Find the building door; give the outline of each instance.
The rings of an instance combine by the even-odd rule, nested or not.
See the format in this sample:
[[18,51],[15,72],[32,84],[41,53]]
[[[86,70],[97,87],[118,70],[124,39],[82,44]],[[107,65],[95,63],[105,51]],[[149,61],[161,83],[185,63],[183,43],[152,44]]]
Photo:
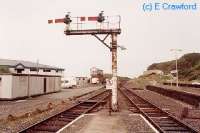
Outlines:
[[47,80],[48,79],[44,78],[44,93],[46,93],[47,85]]

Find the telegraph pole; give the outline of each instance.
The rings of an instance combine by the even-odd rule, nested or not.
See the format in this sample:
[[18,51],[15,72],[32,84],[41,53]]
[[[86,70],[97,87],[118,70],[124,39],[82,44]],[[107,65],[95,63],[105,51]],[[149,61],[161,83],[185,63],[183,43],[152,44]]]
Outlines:
[[169,51],[173,51],[175,54],[175,59],[176,73],[176,86],[179,87],[179,86],[178,83],[179,85],[179,80],[178,67],[178,53],[176,52],[181,52],[183,50],[179,49],[172,49]]

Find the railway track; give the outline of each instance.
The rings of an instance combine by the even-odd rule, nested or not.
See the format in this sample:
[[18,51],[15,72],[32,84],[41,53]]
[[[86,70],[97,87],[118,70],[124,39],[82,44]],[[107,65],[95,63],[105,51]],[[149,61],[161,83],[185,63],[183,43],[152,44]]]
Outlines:
[[136,94],[132,91],[128,89],[123,87],[124,88],[120,88],[120,90],[125,97],[129,100],[136,109],[137,112],[142,114],[160,133],[183,133],[181,132],[188,133],[198,133],[198,131],[197,131],[185,123],[178,119],[173,116],[167,112],[161,109],[155,105],[149,102]]
[[58,131],[65,126],[74,120],[78,117],[83,114],[88,113],[100,105],[100,104],[105,103],[105,101],[110,95],[110,91],[108,90],[106,90],[84,101],[80,101],[79,103],[68,109],[51,117],[47,118],[46,119],[27,128],[19,132],[22,133],[53,133]]

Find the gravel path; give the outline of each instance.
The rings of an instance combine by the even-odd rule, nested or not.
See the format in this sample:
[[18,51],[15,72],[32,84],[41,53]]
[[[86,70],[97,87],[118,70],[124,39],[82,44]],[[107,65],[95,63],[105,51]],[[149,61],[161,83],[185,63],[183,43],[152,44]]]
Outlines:
[[103,86],[99,86],[97,87],[78,88],[76,89],[65,89],[60,92],[46,95],[39,96],[34,98],[29,98],[24,100],[12,101],[0,101],[0,132],[16,132],[16,131],[43,119],[49,116],[66,109],[67,108],[73,105],[73,101],[70,100],[74,98],[74,97],[79,96],[83,94],[97,90]]
[[60,92],[44,95],[33,98],[29,98],[24,100],[10,101],[0,101],[0,119],[4,118],[11,114],[15,116],[19,116],[20,114],[29,112],[33,110],[33,109],[40,108],[44,108],[50,103],[57,104],[61,102],[63,100],[67,100],[70,98],[81,95],[83,94],[97,89],[101,87],[88,87],[88,88],[70,89],[64,89]]

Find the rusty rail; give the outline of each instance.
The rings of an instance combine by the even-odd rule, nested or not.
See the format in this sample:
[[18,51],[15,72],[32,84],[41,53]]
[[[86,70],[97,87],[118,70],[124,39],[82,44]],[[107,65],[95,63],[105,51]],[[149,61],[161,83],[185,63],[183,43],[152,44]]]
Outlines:
[[68,109],[62,112],[48,118],[47,118],[44,120],[28,127],[27,128],[20,131],[18,132],[23,133],[30,133],[41,132],[39,133],[46,132],[56,132],[83,114],[88,113],[101,104],[105,102],[103,101],[108,98],[110,94],[110,90],[106,90],[84,101],[82,101]]
[[155,105],[149,102],[143,98],[139,96],[132,91],[128,89],[123,87],[124,88],[119,89],[122,93],[132,104],[137,110],[137,112],[141,113],[160,133],[164,133],[168,132],[179,133],[183,132],[192,133],[198,133],[198,131],[197,131],[185,123],[178,119],[173,116],[167,112],[161,109]]

